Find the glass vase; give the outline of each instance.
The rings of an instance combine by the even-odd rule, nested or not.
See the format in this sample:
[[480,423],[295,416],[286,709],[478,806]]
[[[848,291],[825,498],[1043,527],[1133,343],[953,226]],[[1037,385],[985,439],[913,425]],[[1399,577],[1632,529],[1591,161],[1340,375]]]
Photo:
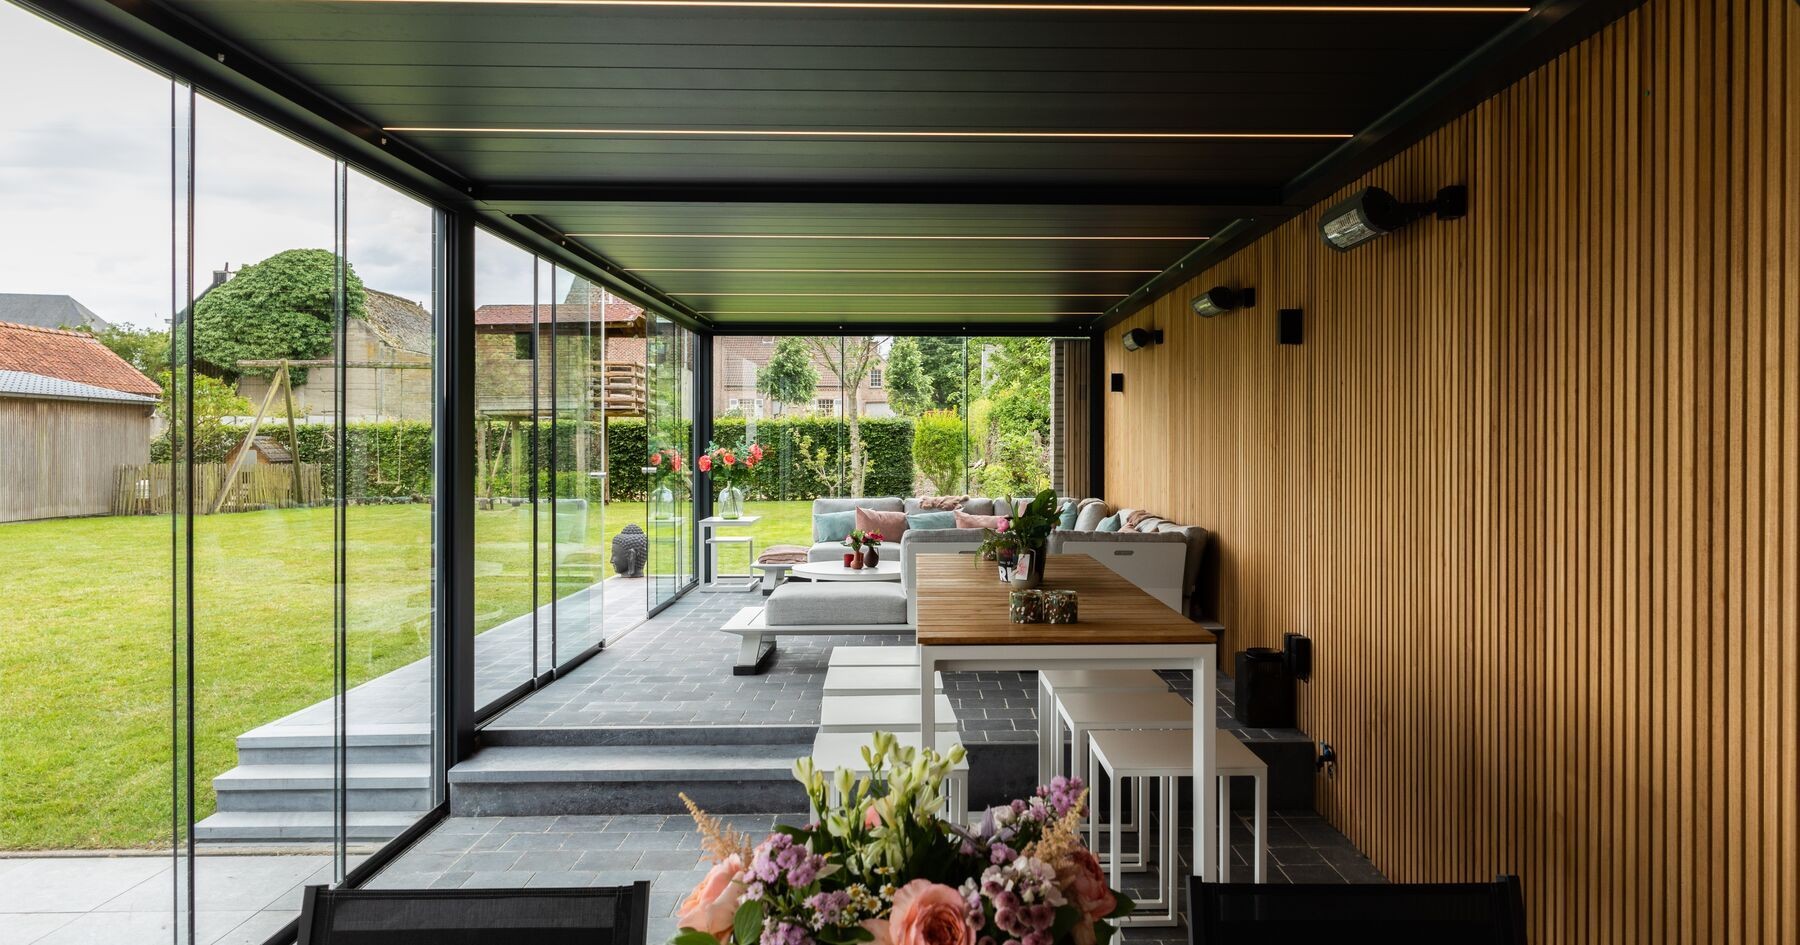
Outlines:
[[720,492],[717,501],[715,512],[720,518],[728,520],[735,520],[742,517],[744,510],[744,494],[743,490],[734,486],[728,486]]
[[651,516],[654,521],[668,521],[674,518],[675,503],[674,492],[665,485],[657,488],[652,494],[651,509]]

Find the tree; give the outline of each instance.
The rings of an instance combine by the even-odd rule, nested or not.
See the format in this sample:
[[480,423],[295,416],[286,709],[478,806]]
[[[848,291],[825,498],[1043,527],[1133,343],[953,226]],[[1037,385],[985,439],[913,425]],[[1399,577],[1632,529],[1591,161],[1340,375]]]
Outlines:
[[930,386],[930,409],[954,409],[964,405],[964,342],[962,338],[923,337],[915,339],[920,351],[921,368]]
[[816,391],[819,375],[813,364],[811,350],[800,337],[781,337],[777,342],[769,362],[757,372],[756,384],[758,392],[778,403],[786,405],[803,404],[811,401]]
[[[193,376],[192,406],[193,420],[197,426],[217,422],[228,416],[244,416],[250,414],[252,407],[248,400],[238,395],[230,385],[216,378],[196,373]],[[176,393],[177,385],[170,371],[164,370],[156,377],[163,390],[157,411],[166,421],[174,416],[172,400]]]
[[888,390],[889,404],[901,416],[918,417],[934,406],[933,392],[930,380],[925,374],[918,342],[910,337],[903,337],[893,342],[888,353],[884,380]]
[[[240,360],[315,359],[331,354],[335,307],[336,255],[324,249],[297,249],[285,251],[243,268],[233,279],[208,291],[194,306],[194,341],[196,357],[229,381],[243,374],[272,375],[273,368],[240,368]],[[365,303],[364,285],[345,262],[345,317],[363,318]],[[292,368],[291,381],[304,384],[305,368]]]
[[126,326],[110,326],[97,330],[88,329],[100,342],[148,377],[155,378],[169,370],[170,350],[170,334],[164,329],[139,329]]
[[843,409],[847,427],[846,444],[849,452],[851,469],[849,483],[852,495],[861,496],[866,473],[866,450],[861,438],[861,385],[880,360],[881,338],[869,336],[856,336],[837,338],[810,336],[802,339],[820,361],[824,361],[838,378],[844,404]]

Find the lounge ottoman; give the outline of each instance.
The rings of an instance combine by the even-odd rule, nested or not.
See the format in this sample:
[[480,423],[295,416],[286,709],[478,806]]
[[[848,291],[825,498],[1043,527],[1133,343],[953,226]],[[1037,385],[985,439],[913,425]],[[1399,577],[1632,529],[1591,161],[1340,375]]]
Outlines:
[[818,582],[814,583],[784,583],[771,593],[763,607],[744,607],[720,630],[741,636],[740,656],[733,670],[735,675],[753,675],[763,673],[773,656],[778,635],[828,635],[850,633],[911,633],[913,628],[907,621],[907,599],[905,591],[895,582]]

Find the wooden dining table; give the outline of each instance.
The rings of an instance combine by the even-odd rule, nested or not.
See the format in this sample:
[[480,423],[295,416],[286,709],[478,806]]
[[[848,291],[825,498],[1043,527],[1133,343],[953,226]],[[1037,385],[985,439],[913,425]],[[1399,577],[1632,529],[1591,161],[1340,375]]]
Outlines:
[[[934,680],[938,671],[1094,669],[1179,669],[1193,672],[1193,746],[1194,872],[1211,881],[1217,871],[1216,818],[1210,815],[1217,791],[1214,752],[1217,652],[1217,634],[1165,605],[1088,555],[1053,555],[1047,560],[1042,590],[1072,590],[1078,593],[1078,622],[1071,624],[1016,624],[1009,621],[1009,585],[999,582],[997,569],[960,555],[924,555],[916,559],[916,628],[921,680]],[[934,731],[934,686],[920,687],[920,731]],[[1045,707],[1039,706],[1040,772],[1059,746],[1047,744]]]

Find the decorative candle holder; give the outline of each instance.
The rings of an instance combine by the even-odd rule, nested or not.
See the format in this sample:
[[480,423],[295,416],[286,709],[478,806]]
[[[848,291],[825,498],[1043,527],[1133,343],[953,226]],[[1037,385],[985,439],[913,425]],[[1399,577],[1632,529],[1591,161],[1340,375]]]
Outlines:
[[1009,618],[1012,623],[1020,624],[1041,623],[1044,618],[1044,592],[1033,589],[1011,591],[1009,601]]
[[1044,621],[1051,624],[1073,624],[1078,622],[1078,592],[1071,590],[1055,590],[1043,592],[1042,611]]

